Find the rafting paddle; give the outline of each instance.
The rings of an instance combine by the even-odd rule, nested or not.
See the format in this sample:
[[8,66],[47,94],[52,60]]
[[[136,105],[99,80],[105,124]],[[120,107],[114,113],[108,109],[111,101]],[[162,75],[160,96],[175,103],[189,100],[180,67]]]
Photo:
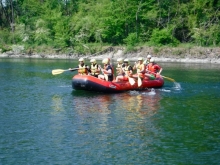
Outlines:
[[138,76],[138,86],[139,88],[142,84],[142,81],[139,75]]
[[58,69],[52,70],[52,74],[55,75],[60,74],[66,71],[74,71],[80,69],[78,68],[75,68],[66,70],[60,69]]
[[135,83],[135,80],[132,78],[128,76],[129,83],[132,85],[136,84]]
[[175,82],[175,80],[171,78],[167,77],[161,75],[161,77],[162,77],[173,82]]
[[[145,70],[142,71],[138,73],[138,87],[140,87],[142,85],[142,81],[140,76],[139,73],[141,73]],[[137,63],[135,61],[135,66],[137,70]]]
[[[161,75],[160,76],[162,77],[173,82],[176,82],[174,79]],[[155,74],[155,73],[148,70],[148,72]]]

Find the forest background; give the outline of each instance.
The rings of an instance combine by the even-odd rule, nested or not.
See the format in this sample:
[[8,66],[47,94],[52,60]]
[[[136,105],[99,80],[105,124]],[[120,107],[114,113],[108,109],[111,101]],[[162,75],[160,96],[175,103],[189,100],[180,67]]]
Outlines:
[[[125,53],[137,51],[146,47],[149,53],[158,54],[162,51],[169,49],[171,54],[175,56],[182,56],[182,54],[186,54],[186,50],[198,48],[194,51],[202,55],[207,54],[207,50],[214,53],[215,58],[220,58],[219,48],[220,44],[220,0],[0,0],[0,53],[8,52],[10,51],[28,54],[38,53],[51,54],[66,54],[70,55],[75,54],[79,55],[94,54],[104,51],[110,48],[122,48]],[[200,51],[204,49],[206,53]]]

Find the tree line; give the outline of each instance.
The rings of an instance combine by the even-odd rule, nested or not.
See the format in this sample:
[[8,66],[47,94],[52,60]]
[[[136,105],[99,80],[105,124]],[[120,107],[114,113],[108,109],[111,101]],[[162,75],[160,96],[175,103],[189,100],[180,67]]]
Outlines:
[[216,46],[220,45],[220,0],[126,0],[0,0],[0,47],[3,51],[7,49],[7,45],[24,45],[26,49],[40,47],[44,48],[49,47],[59,50],[67,50],[82,53],[88,52],[93,53],[100,49],[106,45],[114,45],[112,46],[124,45],[129,48],[140,45],[157,46],[161,46],[165,45],[172,46],[177,46],[181,44],[192,44],[200,46]]

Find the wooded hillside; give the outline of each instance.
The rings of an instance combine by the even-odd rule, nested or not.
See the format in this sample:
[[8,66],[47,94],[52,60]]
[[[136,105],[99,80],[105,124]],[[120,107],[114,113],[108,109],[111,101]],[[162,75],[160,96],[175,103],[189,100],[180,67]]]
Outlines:
[[31,49],[37,47],[43,49],[48,46],[57,50],[66,50],[81,53],[89,52],[94,53],[106,45],[124,45],[128,47],[133,47],[138,45],[159,46],[165,45],[172,46],[177,46],[183,43],[187,43],[199,46],[216,46],[220,45],[220,0],[126,0],[0,0],[0,48],[3,52],[9,49],[8,45],[19,45],[24,46],[24,49]]

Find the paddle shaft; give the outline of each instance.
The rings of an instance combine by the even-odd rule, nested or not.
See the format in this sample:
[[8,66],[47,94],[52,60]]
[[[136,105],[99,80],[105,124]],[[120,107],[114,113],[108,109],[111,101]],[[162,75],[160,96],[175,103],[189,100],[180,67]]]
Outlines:
[[78,68],[75,68],[66,70],[60,69],[58,69],[52,70],[52,74],[55,75],[60,74],[66,71],[74,71],[80,69]]
[[[160,76],[162,77],[173,82],[175,82],[175,80],[171,78],[161,75]],[[149,71],[148,72],[155,74],[156,74],[156,73]]]

